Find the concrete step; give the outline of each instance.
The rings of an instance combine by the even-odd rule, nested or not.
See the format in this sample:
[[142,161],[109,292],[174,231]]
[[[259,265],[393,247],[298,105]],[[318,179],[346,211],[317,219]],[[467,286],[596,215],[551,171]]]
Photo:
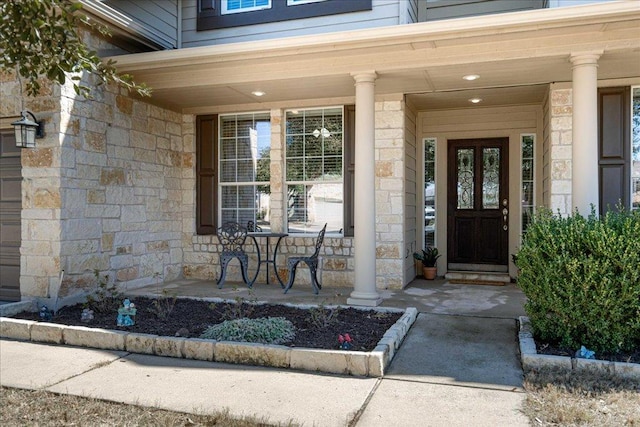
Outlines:
[[511,281],[510,275],[506,273],[484,272],[454,271],[450,271],[445,274],[445,278],[451,283],[472,284],[499,285],[504,285],[510,283]]

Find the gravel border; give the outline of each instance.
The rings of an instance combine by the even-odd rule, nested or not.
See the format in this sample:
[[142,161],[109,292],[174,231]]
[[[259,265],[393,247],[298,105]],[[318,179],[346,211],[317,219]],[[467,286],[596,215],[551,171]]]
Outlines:
[[561,368],[567,371],[585,369],[600,369],[624,377],[637,380],[640,380],[640,364],[634,363],[617,362],[601,360],[576,358],[566,356],[562,356],[538,354],[531,330],[530,319],[525,316],[519,316],[519,343],[522,367],[525,371],[549,366]]
[[[292,348],[284,346],[209,340],[205,339],[161,336],[79,326],[71,326],[5,317],[0,317],[0,337],[27,341],[78,346],[179,358],[294,369],[308,371],[371,377],[382,377],[385,371],[417,317],[418,311],[413,307],[402,309],[379,307],[365,307],[342,306],[370,311],[404,313],[392,327],[386,331],[376,347],[370,352]],[[213,302],[225,302],[230,301],[218,298],[195,298]],[[306,305],[284,304],[289,306],[308,309],[315,305]],[[21,309],[13,313],[3,310],[1,316],[8,316],[23,310]],[[267,302],[260,302],[257,304],[270,304]]]

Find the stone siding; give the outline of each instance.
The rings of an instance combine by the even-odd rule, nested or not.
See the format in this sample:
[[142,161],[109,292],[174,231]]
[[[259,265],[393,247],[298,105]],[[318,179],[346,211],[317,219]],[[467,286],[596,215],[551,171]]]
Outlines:
[[549,104],[547,113],[549,117],[549,128],[548,155],[546,164],[548,168],[549,190],[548,207],[554,212],[559,212],[563,215],[570,215],[572,203],[571,197],[572,187],[572,89],[560,87],[551,84],[549,99]]
[[376,285],[378,289],[401,289],[404,285],[403,281],[405,242],[405,138],[405,104],[401,97],[399,100],[389,100],[375,103],[375,154],[376,164],[375,168],[376,208]]
[[[130,96],[127,91],[114,85],[100,85],[91,77],[83,77],[83,84],[92,87],[92,100],[78,96],[71,85],[45,84],[38,97],[23,99],[24,106],[46,121],[44,139],[37,140],[37,149],[23,151],[21,274],[20,283],[22,298],[41,300],[78,297],[97,286],[96,274],[122,288],[142,286],[179,277],[182,273],[185,224],[184,217],[186,209],[191,219],[194,206],[192,190],[195,184],[193,131],[192,118],[185,119],[182,114],[158,107]],[[15,76],[2,74],[2,99],[21,99],[22,93]],[[1,117],[16,116],[22,106],[2,102]],[[105,42],[87,35],[95,49]],[[188,229],[192,232],[194,226],[189,219]],[[61,269],[65,273],[60,283]]]
[[60,116],[60,143],[66,162],[60,164],[63,201],[61,220],[61,262],[66,278],[63,284],[63,294],[95,283],[93,276],[95,271],[126,288],[146,285],[157,281],[174,279],[180,276],[183,256],[182,249],[184,181],[193,178],[194,155],[191,141],[183,136],[183,115],[129,97],[126,90],[107,86],[92,100],[77,99],[74,92],[66,88],[61,99],[62,109]]
[[[139,287],[184,276],[213,280],[219,276],[219,245],[216,236],[195,235],[195,117],[164,109],[134,97],[114,85],[99,86],[89,78],[84,83],[95,88],[90,99],[78,97],[71,86],[48,85],[35,99],[25,99],[25,106],[46,121],[46,138],[38,140],[36,149],[23,151],[23,204],[21,266],[21,292],[24,299],[52,300],[58,297],[71,301],[94,289],[100,280],[116,284],[122,289]],[[375,154],[377,287],[382,289],[403,287],[405,235],[404,222],[405,212],[405,105],[401,96],[376,102]],[[353,237],[338,238],[327,236],[321,249],[320,282],[327,287],[352,287],[355,280]],[[283,230],[285,223],[283,109],[272,109],[271,187],[272,191],[270,219],[273,231]],[[280,247],[277,269],[283,281],[287,280],[286,260],[288,256],[314,253],[315,235],[303,235],[284,238]],[[3,75],[2,94],[21,94],[15,76]],[[309,286],[310,280],[306,267],[301,264],[295,286]],[[235,262],[230,265],[228,281],[240,281],[239,265]],[[249,240],[251,275],[255,273],[257,253]],[[3,104],[2,117],[16,116],[15,105]],[[265,282],[267,272],[263,265],[258,282]],[[275,282],[274,272],[270,269],[270,281]],[[261,241],[261,252],[267,250]]]

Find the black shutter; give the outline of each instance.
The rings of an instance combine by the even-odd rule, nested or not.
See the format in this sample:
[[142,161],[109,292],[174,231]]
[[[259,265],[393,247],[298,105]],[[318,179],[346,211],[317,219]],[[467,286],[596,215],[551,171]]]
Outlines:
[[217,226],[216,221],[217,179],[216,169],[217,155],[218,115],[208,115],[196,117],[196,232],[201,235],[210,234],[215,234]]
[[628,209],[630,205],[630,111],[630,87],[618,87],[616,88],[603,88],[598,90],[599,166],[599,202],[601,215],[621,204]]

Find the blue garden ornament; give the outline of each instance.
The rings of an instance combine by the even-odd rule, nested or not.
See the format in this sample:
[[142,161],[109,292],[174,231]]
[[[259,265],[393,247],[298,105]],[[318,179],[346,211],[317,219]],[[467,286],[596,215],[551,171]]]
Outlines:
[[135,323],[134,319],[137,311],[134,304],[130,302],[129,298],[123,301],[123,306],[118,309],[117,326],[133,326]]
[[591,359],[595,359],[595,352],[586,348],[585,346],[581,346],[581,347],[576,353],[576,358]]
[[43,305],[40,310],[39,312],[39,316],[41,320],[48,321],[52,319],[52,313],[48,308],[46,305]]

